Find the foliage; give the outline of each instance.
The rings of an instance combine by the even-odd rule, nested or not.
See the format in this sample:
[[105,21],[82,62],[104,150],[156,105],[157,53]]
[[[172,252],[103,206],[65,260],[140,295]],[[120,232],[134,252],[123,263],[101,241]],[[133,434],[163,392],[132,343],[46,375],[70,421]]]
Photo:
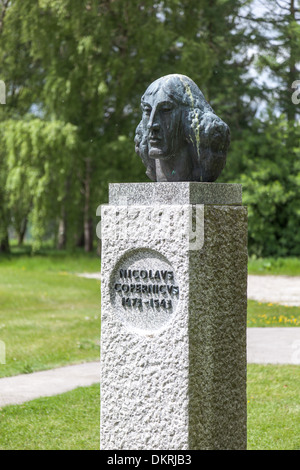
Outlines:
[[9,216],[7,206],[7,196],[5,188],[7,174],[5,162],[3,154],[0,149],[0,254],[3,250],[4,252],[9,251],[8,240],[8,236]]
[[292,84],[299,79],[300,33],[300,8],[299,0],[273,0],[272,8],[270,8],[270,1],[264,1],[266,12],[264,17],[259,18],[260,24],[260,28],[265,28],[265,36],[269,37],[269,41],[260,50],[256,63],[258,71],[267,73],[269,78],[269,82],[275,82],[276,86],[270,86],[269,93],[269,100],[272,99],[274,106],[286,115],[287,122],[293,126],[298,116],[299,119],[300,110],[294,104],[291,99],[292,89]]
[[[153,80],[165,74],[177,72],[190,76],[201,88],[215,110],[231,127],[232,141],[227,166],[219,181],[243,183],[245,201],[249,208],[249,252],[259,255],[299,255],[299,124],[295,121],[298,111],[291,101],[291,78],[297,78],[300,37],[298,21],[298,1],[294,0],[288,5],[281,0],[283,8],[278,10],[277,1],[273,0],[274,6],[265,16],[257,16],[252,10],[252,0],[166,0],[162,1],[56,0],[10,0],[0,0],[0,75],[7,85],[7,104],[0,107],[0,117],[3,145],[0,152],[1,205],[0,222],[0,249],[7,249],[8,226],[13,224],[21,244],[29,222],[32,226],[36,249],[46,234],[61,248],[84,242],[86,251],[92,250],[97,220],[95,216],[98,205],[106,201],[108,182],[127,181],[147,181],[142,163],[134,153],[134,132],[140,118],[139,104],[142,93]],[[253,78],[254,65],[259,73],[268,72],[279,84],[277,90]],[[258,115],[262,101],[269,104],[268,112]],[[30,153],[34,145],[39,147],[42,159]],[[52,183],[55,172],[57,176],[57,185]]]
[[[76,204],[76,194],[74,190],[76,186],[76,169],[78,158],[78,143],[76,127],[59,121],[49,122],[38,119],[12,120],[0,124],[0,132],[1,150],[6,156],[5,161],[7,176],[4,186],[7,206],[11,213],[11,221],[17,233],[21,235],[22,228],[26,223],[26,219],[30,218],[36,249],[40,245],[50,222],[55,223],[57,215],[61,213],[61,207],[67,196],[71,196],[69,188],[73,189],[71,208]],[[61,152],[56,151],[60,148]]]
[[[255,120],[251,128],[243,133],[243,142],[236,141],[232,143],[228,164],[233,163],[227,174],[232,182],[243,183],[243,202],[248,206],[249,228],[249,253],[259,257],[280,256],[300,256],[300,181],[299,177],[300,161],[296,154],[287,152],[287,148],[290,144],[291,139],[288,125],[284,116],[274,117],[270,113],[265,121]],[[300,139],[300,126],[295,126],[293,130],[293,139]]]
[[255,34],[257,55],[254,64],[259,74],[264,74],[265,80],[261,79],[259,99],[263,105],[260,111],[247,127],[243,126],[242,132],[233,140],[228,158],[228,166],[223,175],[224,181],[235,181],[243,184],[244,203],[248,205],[249,215],[249,253],[260,257],[277,256],[300,256],[300,211],[300,188],[299,184],[300,158],[299,148],[300,134],[299,108],[292,101],[292,84],[299,76],[299,54],[300,40],[299,17],[299,1],[274,0],[265,2],[265,11],[259,16],[249,9],[244,19]]
[[[232,58],[242,34],[231,34],[236,25],[231,15],[236,15],[240,5],[238,0],[190,1],[167,0],[163,2],[126,2],[63,0],[40,0],[34,3],[28,0],[12,0],[6,8],[0,39],[2,48],[1,59],[3,78],[8,84],[7,105],[1,119],[7,120],[7,116],[17,120],[23,120],[27,113],[37,113],[42,121],[74,126],[77,130],[77,173],[73,179],[76,184],[75,189],[66,171],[65,195],[62,199],[59,215],[62,220],[74,204],[72,194],[76,193],[79,200],[76,215],[78,221],[82,220],[87,249],[92,248],[90,243],[92,222],[98,205],[103,200],[108,181],[136,181],[146,180],[142,164],[134,154],[133,141],[135,128],[139,120],[139,103],[140,97],[147,85],[158,76],[176,71],[189,75],[198,83],[208,84],[213,74],[223,69],[229,71],[228,61]],[[28,193],[28,198],[18,208],[26,220],[29,206],[44,219],[47,213],[52,220],[49,204],[35,205],[39,199]],[[60,195],[48,192],[54,204],[53,211],[58,210]],[[61,155],[64,148],[60,139],[55,139],[57,154]],[[72,232],[67,221],[63,219],[63,231]],[[215,21],[214,8],[220,10],[219,22]],[[15,214],[15,224],[20,226],[19,217]],[[40,230],[36,233],[34,228],[34,234],[40,240]],[[35,225],[37,216],[32,215]],[[17,56],[9,53],[16,50]],[[18,179],[14,176],[15,185]]]

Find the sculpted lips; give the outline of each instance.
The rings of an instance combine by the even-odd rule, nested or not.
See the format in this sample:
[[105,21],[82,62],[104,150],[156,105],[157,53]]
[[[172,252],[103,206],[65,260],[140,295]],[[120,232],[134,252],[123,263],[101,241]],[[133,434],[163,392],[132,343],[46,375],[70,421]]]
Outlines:
[[155,144],[160,143],[162,139],[160,137],[156,136],[154,136],[150,135],[149,139],[149,143],[151,144]]

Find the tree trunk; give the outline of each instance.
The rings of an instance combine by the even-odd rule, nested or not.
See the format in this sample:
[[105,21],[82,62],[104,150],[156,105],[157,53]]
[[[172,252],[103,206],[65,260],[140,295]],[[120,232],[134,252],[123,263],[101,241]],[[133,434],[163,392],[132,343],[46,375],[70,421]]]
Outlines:
[[[83,231],[81,233],[79,230],[79,234],[76,235],[75,242],[75,246],[79,248],[83,248],[84,246],[84,239],[85,239]],[[81,226],[82,228],[82,223]]]
[[93,250],[93,221],[91,217],[87,217],[84,222],[84,231],[85,241],[84,246],[85,252],[92,252]]
[[[287,84],[287,88],[289,88],[293,91],[291,87],[294,82],[298,79],[298,72],[296,67],[298,55],[293,39],[293,33],[289,33],[292,35],[289,37],[290,41],[289,54],[289,62],[288,79],[289,83]],[[296,108],[294,104],[292,104],[289,98],[287,109],[287,117],[289,125],[290,126],[294,127],[296,118]],[[289,4],[291,22],[292,21],[296,22],[296,15],[295,2],[294,0],[290,0],[290,6]]]
[[7,234],[5,237],[0,240],[0,253],[10,253],[9,239]]
[[57,246],[58,250],[63,250],[66,248],[67,238],[67,217],[65,208],[63,208],[61,212],[61,217],[59,221],[58,233],[58,237]]
[[24,218],[20,226],[17,234],[18,242],[18,246],[22,246],[24,241],[25,236],[27,228],[28,219],[26,218]]
[[68,205],[70,189],[71,179],[71,175],[68,175],[65,182],[65,194],[63,198],[62,203],[59,222],[57,242],[57,247],[59,250],[63,250],[67,248],[68,234],[68,213],[67,209]]

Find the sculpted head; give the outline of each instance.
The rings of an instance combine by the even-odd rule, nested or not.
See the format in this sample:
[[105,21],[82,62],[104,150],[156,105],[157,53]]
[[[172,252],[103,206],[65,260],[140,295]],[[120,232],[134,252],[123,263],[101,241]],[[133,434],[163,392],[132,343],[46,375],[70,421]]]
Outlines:
[[142,118],[136,130],[135,143],[136,153],[141,157],[146,169],[146,173],[152,181],[198,181],[207,182],[216,180],[224,167],[226,162],[226,156],[230,141],[230,132],[228,127],[214,112],[195,83],[189,78],[183,75],[173,74],[163,77],[153,82],[147,89],[141,99]]

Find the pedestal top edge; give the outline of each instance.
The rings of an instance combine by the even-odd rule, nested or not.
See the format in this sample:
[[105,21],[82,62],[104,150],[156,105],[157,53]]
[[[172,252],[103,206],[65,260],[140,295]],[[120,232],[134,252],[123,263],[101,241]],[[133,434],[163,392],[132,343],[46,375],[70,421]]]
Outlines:
[[203,204],[226,205],[242,205],[242,185],[235,183],[212,183],[190,182],[150,182],[148,183],[109,183],[109,204],[116,205],[140,205],[163,204]]

